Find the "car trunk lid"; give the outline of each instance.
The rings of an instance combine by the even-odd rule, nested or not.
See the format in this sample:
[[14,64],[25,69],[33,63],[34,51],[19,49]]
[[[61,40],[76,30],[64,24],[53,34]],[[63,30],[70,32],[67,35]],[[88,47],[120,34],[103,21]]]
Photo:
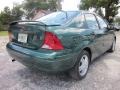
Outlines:
[[16,21],[18,22],[14,22],[10,24],[9,32],[12,34],[12,40],[11,42],[17,45],[19,45],[23,47],[34,49],[37,49],[41,47],[44,39],[44,33],[47,28],[46,29],[47,25],[44,24],[39,22],[33,21]]

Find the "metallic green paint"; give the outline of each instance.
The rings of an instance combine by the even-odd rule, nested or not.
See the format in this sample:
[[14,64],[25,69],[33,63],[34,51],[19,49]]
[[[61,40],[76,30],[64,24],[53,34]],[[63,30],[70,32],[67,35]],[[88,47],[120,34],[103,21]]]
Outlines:
[[[8,53],[12,56],[10,57],[12,57],[22,63],[27,66],[36,67],[40,69],[41,70],[51,72],[55,72],[64,71],[69,69],[73,67],[77,61],[77,58],[79,54],[80,54],[83,49],[88,48],[91,50],[91,60],[99,56],[109,49],[112,45],[113,39],[114,41],[115,36],[114,32],[111,30],[104,30],[86,29],[74,28],[68,25],[69,26],[65,25],[61,26],[53,26],[47,27],[47,29],[38,32],[41,32],[48,31],[54,33],[59,38],[62,43],[64,47],[64,50],[57,51],[44,49],[38,48],[40,49],[32,49],[25,47],[20,46],[15,44],[16,43],[10,42],[6,45]],[[44,36],[45,35],[41,36],[44,37]],[[42,43],[42,40],[41,41]]]
[[[41,70],[49,72],[49,71],[52,72],[58,72],[62,71],[67,70],[73,67],[77,59],[76,58],[76,53],[73,54],[72,52],[71,54],[69,50],[61,51],[56,51],[56,52],[54,51],[41,49],[39,50],[32,50],[25,48],[17,46],[11,43],[8,43],[7,46],[7,50],[8,52],[11,56],[12,57],[16,60],[17,60],[23,64],[27,66],[34,67],[36,67],[40,69]],[[67,52],[66,54],[64,53]]]

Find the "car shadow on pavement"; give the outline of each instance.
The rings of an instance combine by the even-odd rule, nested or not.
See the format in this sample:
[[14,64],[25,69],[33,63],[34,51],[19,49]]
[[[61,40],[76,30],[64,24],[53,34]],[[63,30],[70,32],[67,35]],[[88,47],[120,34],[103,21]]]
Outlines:
[[[63,73],[52,74],[39,71],[40,70],[33,68],[34,69],[30,69],[26,67],[27,68],[21,69],[20,68],[17,72],[17,73],[20,77],[22,79],[26,81],[31,84],[34,84],[36,88],[36,86],[47,88],[45,87],[54,87],[52,88],[57,87],[64,87],[68,88],[72,86],[72,83],[75,83],[75,80],[72,79]],[[27,87],[30,87],[28,86],[30,85],[26,84]],[[25,82],[23,82],[24,84],[25,86]]]
[[[101,69],[107,69],[105,70],[109,69],[105,62],[103,62],[107,60],[108,63],[110,59],[111,59],[115,60],[120,61],[119,58],[120,58],[119,56],[109,55],[109,53],[106,53],[97,58],[91,63],[89,71],[86,77],[87,78],[82,79],[84,80],[78,81],[72,79],[68,76],[63,73],[56,74],[52,74],[39,71],[39,70],[34,68],[30,69],[26,67],[27,68],[22,68],[16,71],[16,72],[20,78],[21,80],[22,78],[23,82],[22,84],[27,87],[32,87],[32,85],[35,87],[40,87],[45,89],[45,88],[49,89],[47,88],[53,88],[53,90],[57,87],[65,89],[65,88],[69,89],[67,88],[71,88],[76,85],[79,84],[79,86],[83,87],[82,85],[86,83],[86,84],[91,82],[91,79],[94,83],[95,76],[96,75],[100,75],[101,74],[100,70],[98,73],[99,68],[98,69],[95,67],[101,67],[101,66],[105,67]],[[93,75],[94,73],[95,75]]]
[[115,51],[114,53],[105,52],[105,53],[94,59],[94,60],[90,63],[94,65],[95,64],[100,62],[104,60],[112,60],[119,61],[120,63],[120,56],[119,55],[115,55]]

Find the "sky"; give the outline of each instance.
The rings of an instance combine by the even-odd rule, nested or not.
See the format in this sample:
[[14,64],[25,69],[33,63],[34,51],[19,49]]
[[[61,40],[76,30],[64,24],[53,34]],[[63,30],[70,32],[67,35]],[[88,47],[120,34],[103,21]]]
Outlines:
[[4,9],[5,6],[7,6],[11,8],[13,7],[13,3],[23,3],[21,2],[25,0],[0,0],[0,11]]
[[68,10],[66,11],[71,10],[78,10],[78,6],[80,2],[80,0],[65,0],[61,3],[62,5],[62,10]]
[[[65,11],[72,10],[78,10],[78,6],[80,2],[80,0],[63,0],[61,4],[62,4],[62,10],[67,10]],[[23,3],[21,2],[25,0],[0,0],[0,11],[2,11],[3,10],[5,6],[7,6],[11,8],[13,7],[13,3]],[[118,16],[120,16],[120,9],[119,12]]]
[[[63,0],[61,4],[62,4],[62,9],[65,10],[78,10],[78,8],[77,7],[80,1],[81,0]],[[21,2],[25,0],[0,0],[0,11],[4,9],[5,6],[7,6],[11,8],[13,7],[13,3],[23,3]]]

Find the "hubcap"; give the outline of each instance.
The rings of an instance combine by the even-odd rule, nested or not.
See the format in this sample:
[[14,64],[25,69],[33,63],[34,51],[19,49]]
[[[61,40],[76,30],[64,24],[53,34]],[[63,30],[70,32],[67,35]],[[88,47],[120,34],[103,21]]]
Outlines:
[[87,55],[83,55],[80,61],[79,69],[79,73],[82,77],[83,76],[87,73],[89,61],[89,59]]

